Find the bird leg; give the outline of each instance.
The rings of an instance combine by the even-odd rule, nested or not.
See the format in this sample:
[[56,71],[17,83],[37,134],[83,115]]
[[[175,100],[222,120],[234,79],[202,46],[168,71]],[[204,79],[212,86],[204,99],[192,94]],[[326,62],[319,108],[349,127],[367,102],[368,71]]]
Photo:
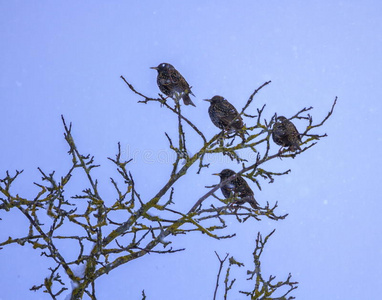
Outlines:
[[161,103],[160,106],[163,107],[166,102],[166,100],[170,97],[166,96],[165,98],[162,94],[159,94],[160,98],[161,98],[160,103]]
[[232,196],[229,198],[228,199],[228,200],[232,199],[233,201],[230,203],[229,203],[227,207],[231,210],[235,210],[234,209],[237,211],[240,207],[241,203],[242,205],[242,200],[238,199],[238,198],[236,193],[231,192]]
[[283,150],[283,146],[281,146],[278,152],[278,155],[280,159],[282,159],[281,155],[282,155],[284,151]]
[[173,95],[174,96],[173,98],[177,105],[179,102],[181,98],[182,100],[182,93],[179,93],[175,91]]

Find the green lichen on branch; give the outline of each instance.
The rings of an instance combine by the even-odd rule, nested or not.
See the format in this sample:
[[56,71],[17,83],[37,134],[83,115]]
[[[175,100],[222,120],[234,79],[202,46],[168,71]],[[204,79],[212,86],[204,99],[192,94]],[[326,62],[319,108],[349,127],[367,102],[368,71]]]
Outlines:
[[[311,131],[321,127],[332,114],[336,100],[326,118],[317,124],[313,123],[313,119],[308,113],[312,108],[305,108],[291,117],[307,121],[307,125],[301,136],[305,137],[302,149],[294,153],[289,153],[286,149],[272,153],[270,143],[271,130],[275,117],[268,121],[261,118],[266,105],[257,110],[257,116],[252,116],[246,113],[247,108],[252,105],[256,94],[271,82],[266,82],[252,93],[239,114],[249,119],[244,140],[229,135],[225,132],[218,132],[208,140],[203,133],[194,123],[183,115],[179,101],[175,101],[173,107],[162,94],[157,98],[150,98],[139,92],[121,76],[131,91],[140,97],[140,103],[158,102],[162,106],[174,113],[174,121],[178,130],[176,138],[165,134],[169,144],[169,149],[175,153],[171,171],[163,186],[150,199],[142,198],[137,188],[133,175],[129,169],[130,158],[123,159],[120,144],[118,144],[117,155],[109,160],[117,170],[118,178],[109,178],[115,194],[115,199],[101,193],[94,170],[100,167],[91,154],[82,154],[79,150],[72,133],[72,124],[68,125],[63,116],[64,137],[69,148],[68,152],[72,164],[63,175],[59,176],[54,172],[49,174],[40,169],[41,181],[34,183],[39,189],[34,197],[25,197],[12,190],[12,184],[23,172],[17,170],[13,176],[7,171],[5,177],[0,180],[0,209],[6,213],[16,210],[20,211],[29,222],[24,235],[17,237],[9,237],[0,244],[0,248],[13,244],[30,245],[53,262],[45,281],[31,288],[36,291],[41,289],[54,299],[67,289],[63,275],[73,283],[72,299],[81,299],[86,295],[91,299],[96,299],[96,279],[111,272],[115,268],[151,253],[160,254],[168,254],[185,250],[171,245],[176,236],[198,232],[217,240],[235,237],[235,233],[230,231],[227,220],[237,220],[240,224],[250,220],[257,221],[266,218],[277,221],[284,219],[287,215],[278,215],[277,210],[278,204],[269,202],[257,209],[241,205],[231,206],[235,199],[220,199],[214,194],[221,186],[238,175],[242,175],[250,180],[261,190],[261,181],[274,182],[276,177],[288,174],[289,170],[279,172],[268,170],[266,163],[274,159],[295,157],[313,147],[326,134],[312,134]],[[197,173],[205,172],[210,165],[204,161],[207,155],[226,155],[241,166],[241,170],[226,180],[210,187],[200,195],[193,195],[194,202],[189,210],[183,211],[176,210],[172,206],[178,201],[174,184],[188,174],[190,168],[195,165],[199,167]],[[187,138],[189,134],[188,128],[200,138],[200,146],[190,154]],[[68,192],[78,177],[85,178],[85,182],[81,192],[72,194]],[[68,243],[76,254],[72,259],[64,257],[62,250],[63,244]],[[253,152],[257,158],[254,162],[243,159],[241,153],[244,150]],[[83,266],[83,272],[76,272],[79,266]],[[226,284],[226,288],[233,286],[232,282]],[[123,212],[124,217],[121,221],[120,214]],[[210,197],[213,201],[207,202]]]
[[[254,300],[291,300],[296,298],[291,295],[292,291],[298,288],[298,282],[292,281],[292,277],[290,273],[285,280],[274,282],[276,277],[271,275],[266,279],[264,279],[261,263],[261,256],[264,250],[265,245],[270,237],[274,234],[275,230],[274,230],[263,239],[262,235],[258,232],[255,248],[253,254],[253,260],[254,266],[253,270],[247,270],[247,275],[251,275],[246,279],[253,283],[252,291],[240,291],[238,292]],[[228,259],[228,265],[225,271],[223,297],[225,300],[230,299],[230,294],[233,290],[236,280],[232,275],[232,267],[238,267],[240,268],[245,266],[243,263],[239,262],[232,256]],[[219,262],[219,266],[213,299],[217,299],[216,296],[218,294],[220,278],[224,265],[229,255],[228,253],[223,260],[216,252]],[[237,297],[235,294],[234,298]]]

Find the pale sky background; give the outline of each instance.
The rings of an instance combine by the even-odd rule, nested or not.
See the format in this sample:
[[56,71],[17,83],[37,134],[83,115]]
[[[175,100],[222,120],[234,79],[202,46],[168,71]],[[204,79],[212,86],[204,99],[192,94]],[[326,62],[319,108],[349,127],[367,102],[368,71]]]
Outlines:
[[[187,248],[184,252],[164,256],[152,254],[120,267],[96,281],[98,299],[140,299],[144,288],[148,299],[212,299],[218,266],[214,251],[222,255],[228,252],[238,260],[246,263],[246,268],[236,271],[238,289],[247,289],[245,270],[252,268],[251,257],[258,230],[265,235],[275,228],[276,232],[267,244],[262,262],[263,276],[276,275],[281,281],[291,272],[300,287],[292,293],[297,299],[380,299],[382,292],[382,233],[380,184],[382,139],[380,127],[382,66],[382,3],[377,1],[161,1],[0,1],[0,72],[1,129],[0,176],[4,178],[6,170],[25,170],[13,187],[20,195],[32,197],[37,190],[33,183],[41,180],[37,168],[63,175],[71,160],[67,153],[60,114],[73,124],[73,134],[81,153],[92,153],[101,167],[96,172],[106,199],[113,190],[108,177],[117,175],[107,157],[114,157],[120,140],[124,158],[135,158],[129,169],[144,200],[152,197],[167,180],[173,158],[164,131],[176,138],[176,117],[156,103],[138,104],[139,98],[131,92],[118,76],[122,75],[144,94],[157,96],[156,72],[148,68],[165,62],[173,64],[193,87],[195,107],[186,107],[183,112],[210,138],[217,132],[207,113],[208,103],[200,100],[219,94],[240,109],[253,91],[268,79],[272,81],[255,99],[251,113],[266,103],[264,117],[269,118],[275,113],[289,117],[305,106],[313,106],[312,116],[318,121],[325,116],[336,95],[339,100],[333,116],[317,133],[327,133],[328,137],[295,159],[278,160],[266,165],[273,171],[292,169],[291,174],[279,178],[272,184],[263,183],[261,193],[253,186],[257,200],[262,203],[279,201],[279,214],[289,213],[287,220],[276,222],[268,220],[238,224],[233,218],[227,233],[237,232],[237,237],[219,242],[198,234],[170,238],[174,247]],[[30,246],[13,245],[0,251],[0,299],[50,299],[46,294],[28,291],[35,284],[39,284],[48,273],[49,262]],[[210,175],[228,167],[238,171],[240,166],[221,157],[214,157],[210,167],[197,176],[194,169],[176,184],[175,197],[177,208],[187,211],[206,191],[205,186],[217,183],[218,178]],[[18,212],[4,214],[1,210],[0,233],[1,240],[26,234],[27,222]],[[190,151],[199,149],[200,141],[188,129]],[[245,295],[231,294],[231,299],[246,299]],[[304,122],[296,122],[297,128],[303,129]]]

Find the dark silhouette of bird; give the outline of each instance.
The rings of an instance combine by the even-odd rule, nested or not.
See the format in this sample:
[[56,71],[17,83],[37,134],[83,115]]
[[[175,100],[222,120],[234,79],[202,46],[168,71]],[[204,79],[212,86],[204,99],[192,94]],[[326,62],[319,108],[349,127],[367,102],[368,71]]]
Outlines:
[[300,135],[295,126],[292,122],[283,116],[281,116],[276,119],[276,123],[273,125],[272,132],[272,138],[275,143],[283,147],[289,147],[289,150],[292,151],[301,150],[299,143],[301,143],[301,139]]
[[[253,191],[249,186],[247,182],[239,175],[231,180],[227,182],[222,186],[221,185],[221,190],[225,198],[236,197],[239,199],[234,202],[240,204],[247,202],[255,209],[259,209],[259,205],[255,200]],[[223,169],[220,173],[212,174],[220,176],[220,183],[232,176],[236,174],[235,172],[229,169]]]
[[155,67],[150,68],[158,71],[157,84],[162,93],[166,94],[165,95],[177,100],[182,99],[185,105],[191,105],[196,106],[191,100],[189,94],[196,96],[192,92],[190,86],[184,78],[171,64],[166,63],[162,63]]
[[239,133],[244,139],[244,131],[240,131],[244,126],[243,120],[234,106],[223,97],[217,95],[209,99],[203,99],[206,101],[210,102],[210,106],[208,110],[211,120],[215,126],[230,133],[234,131]]

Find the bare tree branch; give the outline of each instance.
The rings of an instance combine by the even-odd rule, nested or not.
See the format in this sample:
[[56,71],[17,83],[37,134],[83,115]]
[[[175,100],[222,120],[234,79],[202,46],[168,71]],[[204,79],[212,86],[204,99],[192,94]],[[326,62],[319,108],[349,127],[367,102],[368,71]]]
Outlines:
[[[7,170],[4,178],[0,179],[0,209],[4,212],[19,210],[29,222],[23,234],[17,237],[10,237],[0,242],[0,248],[13,244],[30,245],[53,262],[45,281],[33,286],[31,290],[42,290],[54,300],[67,289],[61,273],[74,283],[71,299],[82,299],[84,295],[96,300],[95,280],[120,266],[149,254],[169,254],[185,250],[171,245],[176,236],[199,232],[216,240],[233,238],[236,232],[229,232],[228,217],[242,224],[249,220],[259,221],[264,218],[276,221],[285,219],[288,214],[278,215],[278,201],[262,201],[263,205],[257,209],[243,205],[234,205],[236,195],[224,200],[214,194],[222,185],[240,175],[245,177],[261,191],[262,181],[273,183],[277,177],[287,175],[291,170],[279,171],[270,170],[266,163],[275,159],[294,158],[312,148],[325,134],[312,132],[322,127],[332,114],[337,101],[337,97],[327,115],[321,122],[314,123],[311,114],[312,107],[304,108],[289,119],[297,118],[307,123],[302,133],[303,140],[301,150],[292,153],[285,149],[273,152],[270,141],[276,114],[268,120],[263,120],[265,105],[256,109],[257,115],[247,113],[258,92],[271,82],[265,82],[252,93],[240,111],[240,115],[248,118],[247,125],[240,134],[243,138],[238,139],[235,134],[219,131],[208,140],[199,128],[183,115],[182,107],[176,98],[173,107],[166,102],[166,98],[160,94],[158,98],[150,98],[139,92],[121,75],[124,82],[133,93],[141,98],[140,103],[157,102],[173,113],[178,132],[174,138],[165,133],[170,148],[176,155],[167,182],[149,199],[142,197],[136,187],[135,180],[129,168],[130,159],[123,160],[119,142],[115,158],[108,158],[119,174],[109,181],[115,192],[115,197],[101,195],[94,169],[100,167],[90,154],[82,154],[75,142],[72,132],[72,123],[67,124],[63,116],[64,137],[68,146],[71,165],[62,176],[39,169],[41,180],[33,183],[39,189],[33,198],[25,197],[12,190],[12,185],[24,171],[16,171],[12,177]],[[177,200],[174,184],[186,175],[192,166],[197,166],[197,175],[210,166],[205,161],[207,155],[225,155],[240,165],[240,170],[225,181],[208,187],[208,191],[197,197],[197,190],[192,197],[195,201],[187,212],[174,209],[173,205]],[[282,282],[274,283],[274,277],[264,280],[260,271],[260,259],[264,246],[273,232],[263,240],[259,233],[254,254],[255,270],[248,273],[258,282],[253,291],[240,292],[255,299],[274,299],[270,298],[258,298],[260,294],[267,297],[281,287],[289,286],[289,291],[277,299],[293,299],[287,295],[298,286],[290,280],[291,276]],[[228,291],[232,291],[235,281],[230,279],[231,266],[243,266],[230,256],[224,284],[224,299],[228,298]],[[75,182],[78,175],[86,178],[82,191],[75,194],[68,193],[68,183]],[[69,258],[64,256],[61,245],[64,241],[77,245],[75,258]],[[214,294],[214,300],[217,296],[221,274],[228,255],[222,260],[216,252],[220,264]],[[197,148],[188,141],[188,131],[195,132],[203,144]],[[255,161],[242,157],[243,150],[249,151],[255,155]],[[74,271],[79,265],[84,266],[82,274]],[[147,298],[142,290],[142,300]],[[205,202],[209,197],[212,203]],[[79,230],[73,232],[74,227]],[[125,216],[122,220],[121,213]]]

